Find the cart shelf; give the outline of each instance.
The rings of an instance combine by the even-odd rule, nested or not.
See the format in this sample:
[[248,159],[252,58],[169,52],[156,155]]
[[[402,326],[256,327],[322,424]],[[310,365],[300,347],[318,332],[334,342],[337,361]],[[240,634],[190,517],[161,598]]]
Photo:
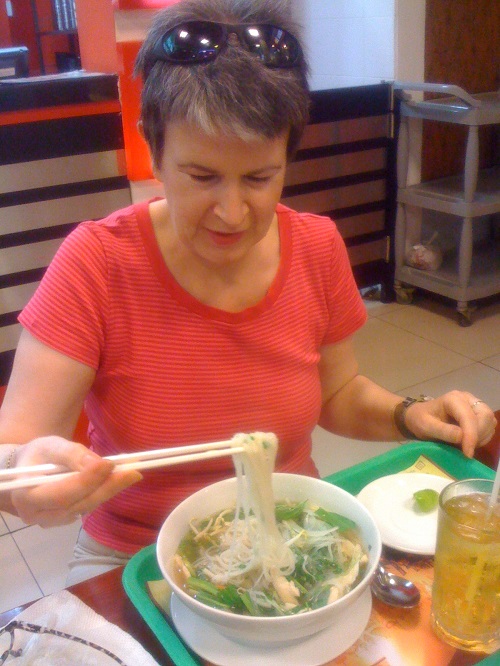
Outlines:
[[464,179],[462,175],[429,181],[404,188],[398,191],[398,202],[464,217],[476,217],[493,214],[499,211],[500,193],[500,165],[494,168],[481,170],[479,174],[477,187],[472,201],[468,202],[464,197]]
[[446,254],[442,264],[438,270],[434,271],[421,270],[404,264],[398,273],[399,279],[405,283],[427,290],[457,301],[482,299],[491,295],[491,283],[500,281],[500,240],[490,245],[475,248],[471,268],[471,274],[469,282],[465,287],[461,287],[459,280],[458,267],[458,257],[456,252]]
[[[492,227],[497,223],[500,212],[500,166],[479,170],[479,125],[500,125],[500,93],[492,92],[472,95],[457,86],[442,84],[395,82],[394,89],[401,98],[397,164],[398,178],[398,209],[395,234],[395,291],[400,302],[410,302],[413,288],[419,287],[457,301],[458,322],[462,325],[471,325],[471,311],[468,302],[500,293],[500,245],[493,230],[489,244],[474,243],[473,225],[490,215]],[[411,137],[411,120],[415,118],[469,126],[463,174],[408,186],[408,172]],[[449,216],[453,216],[461,222],[455,252],[449,253],[437,271],[423,271],[405,264],[407,252],[419,232],[414,217],[407,216],[407,206],[412,206],[421,211],[427,210],[437,212],[436,224],[449,224]],[[408,93],[418,91],[445,95],[431,100],[417,101]]]

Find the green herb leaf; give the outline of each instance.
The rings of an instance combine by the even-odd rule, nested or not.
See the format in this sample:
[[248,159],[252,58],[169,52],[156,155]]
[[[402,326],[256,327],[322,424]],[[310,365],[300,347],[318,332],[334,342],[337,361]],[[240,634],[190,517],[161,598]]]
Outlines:
[[333,527],[338,527],[339,531],[341,532],[356,528],[356,523],[346,517],[336,513],[327,511],[323,508],[319,508],[313,513],[321,520],[325,522],[329,525]]
[[252,601],[250,596],[248,592],[246,591],[242,593],[240,598],[249,614],[254,616],[258,615],[257,609]]
[[235,609],[244,609],[245,607],[244,603],[241,598],[235,585],[230,584],[219,591],[218,597],[220,601]]
[[216,598],[217,598],[219,593],[219,589],[215,585],[208,581],[192,576],[187,579],[186,583],[187,587],[188,587],[194,591],[199,592],[201,591]]
[[276,521],[295,520],[299,519],[303,512],[306,502],[307,501],[302,502],[297,504],[290,505],[284,504],[276,504],[275,510]]

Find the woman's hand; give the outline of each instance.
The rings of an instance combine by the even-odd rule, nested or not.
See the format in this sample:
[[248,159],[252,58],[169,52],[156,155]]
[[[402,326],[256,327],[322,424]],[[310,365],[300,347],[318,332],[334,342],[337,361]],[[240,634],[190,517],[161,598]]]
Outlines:
[[470,393],[455,390],[447,393],[435,399],[423,402],[415,402],[406,410],[405,417],[406,427],[419,438],[425,440],[441,440],[461,447],[463,452],[467,457],[472,458],[476,448],[486,445],[493,436],[497,423],[493,412],[487,404]]
[[115,472],[113,463],[98,456],[83,445],[55,436],[37,438],[18,448],[16,459],[16,467],[48,463],[65,466],[71,471],[78,471],[79,475],[66,479],[25,489],[14,490],[11,494],[11,502],[18,516],[27,524],[37,524],[43,527],[66,524],[72,522],[82,514],[89,512],[125,488],[142,479],[142,475],[138,471]]

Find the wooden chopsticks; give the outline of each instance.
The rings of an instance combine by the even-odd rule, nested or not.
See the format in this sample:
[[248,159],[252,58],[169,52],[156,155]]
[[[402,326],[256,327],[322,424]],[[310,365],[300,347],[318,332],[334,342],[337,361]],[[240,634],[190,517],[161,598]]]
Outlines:
[[[108,456],[103,459],[115,462],[115,469],[120,471],[152,469],[227,456],[242,452],[244,447],[235,445],[233,440],[224,441],[152,450]],[[50,464],[40,464],[31,466],[17,467],[0,471],[0,491],[24,488],[50,483],[75,476],[80,472],[68,471],[66,467]]]

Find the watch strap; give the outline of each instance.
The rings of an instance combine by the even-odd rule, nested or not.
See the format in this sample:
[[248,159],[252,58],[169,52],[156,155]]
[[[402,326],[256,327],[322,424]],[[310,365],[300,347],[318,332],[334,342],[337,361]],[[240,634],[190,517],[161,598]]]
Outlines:
[[401,402],[396,405],[393,413],[394,423],[399,431],[405,439],[410,440],[419,439],[406,425],[405,416],[407,409],[413,404],[417,402],[425,402],[433,399],[429,396],[422,395],[417,398],[407,397]]

